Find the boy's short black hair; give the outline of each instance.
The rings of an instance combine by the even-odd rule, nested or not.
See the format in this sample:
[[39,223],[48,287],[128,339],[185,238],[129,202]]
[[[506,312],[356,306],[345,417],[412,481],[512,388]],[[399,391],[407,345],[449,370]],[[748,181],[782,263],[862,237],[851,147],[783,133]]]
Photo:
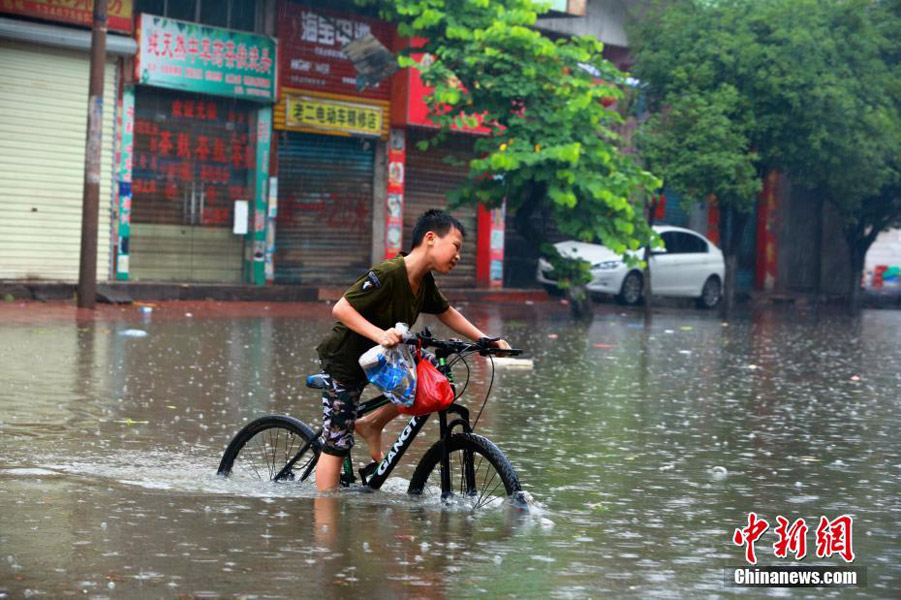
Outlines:
[[421,244],[426,234],[430,231],[441,237],[447,234],[452,228],[456,228],[460,233],[462,237],[465,237],[465,230],[461,223],[454,217],[442,210],[438,209],[430,209],[420,216],[415,225],[413,231],[411,248],[415,248]]

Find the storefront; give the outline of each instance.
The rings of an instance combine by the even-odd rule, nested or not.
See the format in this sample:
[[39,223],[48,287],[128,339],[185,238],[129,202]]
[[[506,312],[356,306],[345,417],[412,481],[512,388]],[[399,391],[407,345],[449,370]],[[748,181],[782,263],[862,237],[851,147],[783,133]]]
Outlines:
[[[416,69],[406,69],[393,76],[392,88],[392,150],[395,138],[402,140],[405,151],[397,154],[403,161],[397,169],[403,173],[403,185],[396,195],[389,194],[388,222],[386,238],[392,240],[391,229],[400,228],[403,234],[398,247],[409,251],[416,220],[427,210],[433,208],[445,209],[448,205],[448,193],[459,187],[468,178],[468,160],[474,157],[474,136],[487,134],[487,128],[466,129],[448,136],[440,145],[423,150],[419,147],[419,143],[434,136],[437,128],[430,120],[424,98],[431,92],[422,82]],[[436,279],[446,287],[502,286],[504,243],[504,208],[489,211],[475,204],[466,204],[450,212],[459,220],[466,230],[460,261],[451,273]],[[399,204],[401,219],[391,219],[392,212]],[[406,44],[406,40],[399,40],[394,48],[399,49]]]
[[[91,9],[80,4],[69,7],[37,0],[26,3],[2,3],[0,13],[0,78],[0,250],[0,279],[24,279],[77,280],[79,267],[88,98]],[[111,9],[103,96],[103,117],[97,271],[99,280],[106,280],[111,272],[111,212],[116,191],[113,182],[116,92],[122,58],[134,54],[135,42],[124,35],[131,31],[131,2],[121,2]],[[65,26],[40,23],[22,18],[61,21]]]
[[388,132],[389,87],[386,82],[358,92],[353,64],[340,51],[344,43],[370,32],[385,45],[391,45],[392,29],[383,22],[360,15],[313,8],[308,5],[284,1],[279,4],[278,35],[280,40],[282,93],[274,115],[277,143],[278,209],[275,225],[275,283],[342,285],[354,280],[372,264],[374,257],[373,218],[376,199],[384,201],[386,172],[383,160]]
[[[418,143],[433,136],[434,130],[412,128],[407,130],[406,174],[403,216],[403,228],[404,250],[409,251],[416,220],[426,211],[433,208],[445,209],[448,203],[447,193],[458,187],[466,180],[468,171],[468,160],[473,157],[473,140],[471,135],[462,134],[452,135],[439,146],[424,151],[418,148]],[[478,231],[478,211],[476,205],[467,205],[450,212],[465,228],[466,234],[461,251],[461,260],[449,275],[439,276],[441,284],[452,287],[474,287],[477,281],[476,274]]]
[[135,66],[135,86],[126,88],[124,98],[126,140],[123,144],[120,187],[121,192],[117,277],[139,281],[187,281],[264,283],[265,242],[268,207],[268,177],[271,134],[271,108],[276,96],[276,41],[268,37],[143,14],[138,19],[139,54]]

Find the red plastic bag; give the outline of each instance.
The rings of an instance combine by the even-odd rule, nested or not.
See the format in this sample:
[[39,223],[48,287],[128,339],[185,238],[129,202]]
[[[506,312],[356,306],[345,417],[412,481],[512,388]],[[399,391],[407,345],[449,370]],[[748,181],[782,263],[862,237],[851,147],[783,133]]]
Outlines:
[[446,376],[440,373],[430,361],[422,358],[418,350],[416,355],[419,359],[417,366],[417,384],[415,400],[411,407],[404,407],[397,404],[398,412],[413,416],[419,416],[446,409],[454,400],[454,391]]

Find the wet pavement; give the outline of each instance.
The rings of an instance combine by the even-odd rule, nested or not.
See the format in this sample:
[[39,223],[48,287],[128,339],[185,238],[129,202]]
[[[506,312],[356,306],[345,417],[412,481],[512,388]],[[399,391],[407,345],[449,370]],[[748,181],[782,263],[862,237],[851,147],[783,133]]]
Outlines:
[[[490,399],[476,430],[496,442],[511,460],[532,500],[528,512],[494,509],[479,514],[409,498],[404,491],[417,460],[438,434],[431,421],[381,492],[318,497],[309,484],[259,484],[221,479],[214,474],[225,445],[241,425],[265,413],[289,413],[312,424],[319,420],[319,398],[299,378],[317,370],[314,346],[332,324],[326,304],[172,303],[141,307],[103,307],[96,313],[78,312],[68,304],[0,303],[0,597],[184,598],[443,597],[595,598],[606,597],[895,597],[901,587],[901,444],[901,336],[901,312],[867,310],[858,318],[794,309],[769,309],[746,313],[725,324],[713,313],[665,308],[646,325],[640,313],[600,304],[591,323],[572,323],[564,306],[554,303],[458,307],[486,331],[499,332],[534,359],[533,368],[498,367]],[[756,546],[761,565],[792,565],[799,561],[774,557],[776,515],[807,520],[809,556],[800,564],[846,565],[840,557],[815,558],[814,530],[821,516],[853,515],[854,566],[867,568],[867,587],[847,590],[724,587],[723,568],[744,563],[744,549],[732,544],[732,530],[745,526],[752,510],[772,524]],[[492,377],[485,359],[474,359],[466,404],[478,411]],[[392,441],[403,425],[396,420],[385,440]]]

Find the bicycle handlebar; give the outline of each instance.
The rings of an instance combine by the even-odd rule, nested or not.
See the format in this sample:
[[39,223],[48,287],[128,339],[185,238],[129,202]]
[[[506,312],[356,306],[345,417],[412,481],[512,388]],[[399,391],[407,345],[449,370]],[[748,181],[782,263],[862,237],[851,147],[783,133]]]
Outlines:
[[490,345],[501,338],[482,338],[475,342],[467,342],[460,340],[443,340],[435,338],[427,333],[420,333],[415,335],[408,335],[404,337],[404,343],[416,344],[420,344],[424,347],[431,347],[448,351],[457,354],[469,351],[478,351],[480,355],[485,356],[492,355],[517,356],[522,354],[524,350],[518,349],[502,349]]

